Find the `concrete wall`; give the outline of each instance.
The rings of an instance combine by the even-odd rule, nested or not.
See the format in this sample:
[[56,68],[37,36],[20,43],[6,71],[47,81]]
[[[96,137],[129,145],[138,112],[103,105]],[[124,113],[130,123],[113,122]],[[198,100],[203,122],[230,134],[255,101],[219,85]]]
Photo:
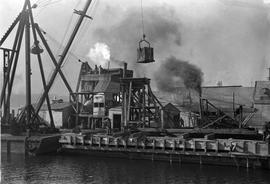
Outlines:
[[[61,127],[63,123],[62,114],[62,112],[56,111],[52,111],[54,122],[54,123],[56,127]],[[39,114],[41,117],[42,118],[48,122],[50,122],[50,118],[49,113],[48,111],[40,111]]]
[[[54,123],[57,128],[62,127],[63,127],[67,128],[69,119],[71,118],[72,119],[70,116],[74,113],[74,111],[72,107],[68,107],[63,110],[61,111],[56,111],[52,110],[53,117],[54,119]],[[49,113],[46,109],[45,111],[40,111],[39,113],[40,117],[47,121],[48,122],[50,122],[50,118]],[[70,121],[72,121],[71,119]]]
[[1,140],[1,151],[2,155],[4,153],[25,153],[25,144],[23,140],[21,141],[22,140],[18,141],[11,141]]
[[263,128],[263,127],[265,123],[265,122],[269,122],[270,120],[270,104],[255,104],[254,106],[257,110],[258,108],[258,112],[255,114],[247,125],[255,128]]

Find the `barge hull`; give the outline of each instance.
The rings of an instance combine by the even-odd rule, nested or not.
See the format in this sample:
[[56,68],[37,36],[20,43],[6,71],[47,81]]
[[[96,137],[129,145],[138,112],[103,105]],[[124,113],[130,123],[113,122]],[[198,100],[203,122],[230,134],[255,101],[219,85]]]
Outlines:
[[202,164],[229,165],[239,167],[248,167],[246,168],[255,167],[253,168],[260,167],[270,169],[270,142],[258,140],[224,139],[212,139],[213,137],[209,135],[204,138],[190,138],[184,136],[178,137],[162,137],[140,136],[140,134],[133,134],[133,136],[123,137],[115,137],[103,134],[84,134],[68,133],[62,135],[59,141],[61,145],[61,149],[62,153],[71,153],[88,154],[96,156],[109,157],[115,157],[133,159],[138,159],[159,160],[166,161],[171,163],[176,162],[186,162]]
[[116,150],[110,149],[111,150],[101,149],[92,149],[75,146],[75,147],[70,146],[65,148],[63,147],[60,153],[65,154],[83,154],[96,157],[102,157],[117,158],[146,160],[157,161],[163,161],[171,163],[169,164],[176,163],[180,164],[183,163],[191,163],[203,165],[205,164],[210,165],[219,165],[240,167],[255,168],[259,168],[270,169],[270,159],[267,157],[262,158],[256,157],[245,156],[247,157],[242,156],[225,154],[210,154],[198,153],[194,154],[189,152],[176,152],[172,153],[168,152],[167,153],[146,151],[144,152],[140,151],[124,150],[120,149]]
[[90,148],[89,146],[75,145],[77,146],[70,145],[66,145],[61,148],[60,153],[65,154],[74,154],[72,155],[82,154],[97,157],[102,157],[117,158],[146,160],[157,161],[163,161],[171,163],[169,164],[176,163],[193,163],[203,165],[205,164],[210,165],[220,165],[240,167],[253,168],[257,168],[270,169],[270,158],[266,157],[246,155],[241,155],[225,153],[207,153],[203,152],[181,151],[170,151],[154,150],[156,151],[150,150],[144,150],[144,151],[136,149],[114,148],[104,148],[94,147]]

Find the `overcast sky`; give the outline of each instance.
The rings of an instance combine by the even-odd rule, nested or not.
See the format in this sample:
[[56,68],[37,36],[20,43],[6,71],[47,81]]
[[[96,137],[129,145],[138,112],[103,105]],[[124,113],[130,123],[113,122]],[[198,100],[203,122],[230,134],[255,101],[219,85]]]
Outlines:
[[[90,65],[101,64],[107,67],[107,59],[111,59],[111,67],[120,67],[122,61],[127,61],[129,67],[135,70],[136,76],[141,77],[152,77],[162,62],[171,56],[187,61],[199,67],[203,73],[203,85],[216,85],[218,81],[222,81],[224,85],[240,85],[249,86],[257,80],[265,80],[267,76],[267,69],[270,65],[270,10],[268,6],[268,1],[252,0],[165,0],[143,0],[143,9],[145,33],[154,48],[156,62],[146,65],[136,64],[136,50],[139,41],[142,36],[141,0],[94,0],[89,9],[88,14],[92,16],[93,20],[85,19],[71,49],[72,53],[68,57],[63,68],[65,74],[73,89],[75,88],[80,66],[77,60],[88,61]],[[61,53],[62,49],[59,43],[65,44],[76,21],[79,16],[73,14],[73,9],[81,10],[86,0],[31,0],[32,4],[37,2],[38,7],[33,10],[35,20],[47,33],[46,37],[56,57]],[[0,0],[0,35],[2,36],[23,7],[23,0]],[[25,93],[24,70],[24,57],[22,52],[16,77],[14,93]],[[34,93],[41,93],[42,89],[37,62],[33,56],[32,61],[32,81]],[[45,69],[48,78],[54,68],[45,51],[42,55]],[[59,76],[51,92],[65,94],[66,92]],[[13,33],[3,46],[11,48]],[[153,78],[153,88],[155,88],[155,82]]]

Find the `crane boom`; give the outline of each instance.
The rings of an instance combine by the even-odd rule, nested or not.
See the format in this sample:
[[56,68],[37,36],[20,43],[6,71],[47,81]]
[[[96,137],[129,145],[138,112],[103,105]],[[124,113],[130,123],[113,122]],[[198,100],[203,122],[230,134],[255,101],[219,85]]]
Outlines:
[[[60,58],[57,64],[57,66],[52,75],[46,87],[42,96],[41,97],[35,110],[35,114],[37,115],[52,85],[61,67],[68,52],[78,31],[87,11],[92,1],[93,0],[88,0],[85,5],[84,9],[83,9],[79,19],[71,35],[65,48],[62,53]],[[76,96],[75,98],[74,93],[71,93],[73,100],[76,101]]]

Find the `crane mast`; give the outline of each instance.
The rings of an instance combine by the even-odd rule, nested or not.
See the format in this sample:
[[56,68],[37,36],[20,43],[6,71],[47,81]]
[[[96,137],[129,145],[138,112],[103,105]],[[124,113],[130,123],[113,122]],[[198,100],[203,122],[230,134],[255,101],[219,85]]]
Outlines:
[[[26,90],[26,102],[25,107],[21,114],[17,117],[16,122],[20,123],[25,122],[25,128],[34,130],[36,126],[36,121],[40,123],[40,118],[38,114],[45,100],[46,100],[51,122],[50,126],[53,128],[55,127],[50,105],[49,92],[54,82],[56,77],[59,73],[65,85],[72,97],[72,101],[76,101],[73,91],[61,69],[63,63],[80,27],[84,17],[88,17],[86,14],[92,0],[87,0],[87,1],[83,9],[79,15],[80,16],[64,49],[58,61],[56,60],[37,23],[35,23],[33,18],[32,9],[38,6],[35,4],[31,6],[30,0],[25,0],[25,2],[22,10],[8,29],[0,41],[0,46],[4,53],[4,79],[0,99],[2,109],[4,113],[2,119],[2,123],[8,123],[10,120],[9,116],[10,112],[10,98],[12,91],[13,83],[18,61],[22,40],[23,36],[25,39],[25,68]],[[43,87],[43,93],[39,100],[35,109],[33,108],[31,100],[31,53],[37,56]],[[53,73],[47,83],[46,83],[41,54],[43,51],[39,44],[39,38],[49,55],[51,60],[55,66]],[[16,27],[17,26],[16,34],[14,40],[12,49],[4,48],[1,47],[10,34]],[[32,37],[34,41],[34,44],[31,48],[30,42],[31,35],[30,30],[32,27]]]

